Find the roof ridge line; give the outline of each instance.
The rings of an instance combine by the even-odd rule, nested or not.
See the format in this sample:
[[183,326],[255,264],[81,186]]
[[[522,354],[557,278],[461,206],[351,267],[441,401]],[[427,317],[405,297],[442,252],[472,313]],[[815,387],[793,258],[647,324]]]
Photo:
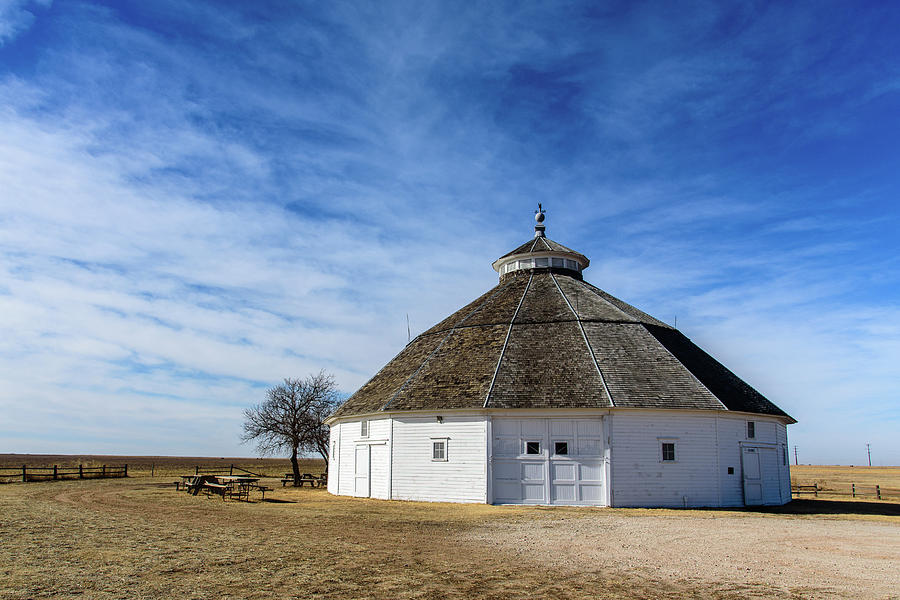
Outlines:
[[630,315],[626,312],[620,308],[616,306],[611,302],[605,298],[592,286],[591,287],[589,283],[586,287],[589,292],[594,294],[597,298],[614,310],[632,320],[637,323],[641,323],[638,317]]
[[432,352],[428,354],[419,366],[403,383],[385,404],[378,410],[383,411],[387,410],[390,405],[402,391],[411,380],[418,374],[428,361],[442,346],[449,337],[457,328],[461,324],[483,307],[489,301],[501,291],[510,285],[510,282],[502,286],[497,286],[497,290],[487,298],[477,307],[471,311],[455,325],[451,328]]
[[[645,312],[633,305],[588,282],[582,280],[586,287],[592,291],[599,298],[621,312],[643,324],[647,324],[666,327],[676,329]],[[604,296],[608,296],[620,302],[636,312],[638,316],[633,316],[624,310],[618,307]],[[651,322],[648,323],[641,319],[646,319]]]
[[597,361],[596,357],[585,332],[584,327],[578,314],[574,309],[559,285],[552,271],[550,275],[558,291],[561,295],[569,308],[575,316],[581,332],[584,341],[594,363],[611,406],[615,407],[616,405],[612,397],[602,372]]
[[[665,352],[669,354],[677,363],[681,365],[688,374],[721,405],[724,410],[728,411],[730,410],[718,396],[705,384],[676,356],[653,334],[649,327],[658,327],[660,326],[641,323],[640,324]],[[678,333],[690,341],[690,339],[679,331],[675,330]]]
[[505,353],[514,323],[520,308],[523,302],[535,274],[532,272],[526,285],[521,298],[514,312],[510,321],[508,330],[495,369],[484,403],[483,408],[487,408],[490,401],[491,396],[503,357]]

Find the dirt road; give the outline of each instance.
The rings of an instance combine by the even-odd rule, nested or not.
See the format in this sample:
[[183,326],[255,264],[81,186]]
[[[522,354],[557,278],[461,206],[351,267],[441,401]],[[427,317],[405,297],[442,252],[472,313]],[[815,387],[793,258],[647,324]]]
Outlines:
[[[324,490],[278,488],[268,502],[241,503],[176,493],[170,481],[141,479],[31,483],[0,486],[0,598],[325,598],[778,598],[899,598],[900,515],[851,509],[848,514],[770,514],[757,512],[531,508],[376,501],[329,496]],[[807,502],[807,512],[822,512]]]

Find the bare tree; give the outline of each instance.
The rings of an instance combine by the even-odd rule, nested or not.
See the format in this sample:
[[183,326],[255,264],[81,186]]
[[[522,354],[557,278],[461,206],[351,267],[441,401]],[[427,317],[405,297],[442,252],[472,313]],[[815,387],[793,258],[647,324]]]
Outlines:
[[266,398],[263,402],[244,411],[242,442],[256,441],[258,452],[262,455],[272,455],[290,451],[293,474],[296,486],[300,477],[298,459],[298,452],[303,451],[318,452],[325,461],[327,473],[328,457],[328,427],[323,421],[336,409],[340,402],[333,376],[323,371],[302,379],[285,379],[283,383],[266,391]]

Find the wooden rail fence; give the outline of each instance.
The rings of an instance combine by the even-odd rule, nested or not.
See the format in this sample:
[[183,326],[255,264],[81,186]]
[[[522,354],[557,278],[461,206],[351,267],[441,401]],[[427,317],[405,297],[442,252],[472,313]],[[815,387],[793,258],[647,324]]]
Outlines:
[[20,467],[0,467],[0,480],[19,480],[23,482],[69,479],[84,479],[128,477],[128,465],[104,465],[96,467],[80,465],[76,466],[62,466],[56,465],[45,467],[37,467],[24,465]]
[[821,487],[817,483],[806,485],[792,484],[791,489],[793,495],[812,494],[818,497],[819,495],[828,496],[848,496],[854,498],[873,498],[879,500],[900,500],[900,489],[896,488],[889,488],[879,485],[863,485],[850,483],[847,490],[828,487]]

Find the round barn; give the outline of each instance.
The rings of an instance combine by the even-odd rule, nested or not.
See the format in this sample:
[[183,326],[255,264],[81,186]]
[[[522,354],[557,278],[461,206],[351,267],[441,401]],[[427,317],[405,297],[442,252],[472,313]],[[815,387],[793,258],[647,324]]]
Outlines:
[[492,263],[499,276],[498,285],[414,339],[330,417],[329,491],[333,494],[392,499],[510,504],[552,504],[618,506],[733,506],[787,503],[791,497],[786,425],[796,421],[669,325],[583,281],[587,257],[545,237],[544,213],[538,210],[534,237]]

